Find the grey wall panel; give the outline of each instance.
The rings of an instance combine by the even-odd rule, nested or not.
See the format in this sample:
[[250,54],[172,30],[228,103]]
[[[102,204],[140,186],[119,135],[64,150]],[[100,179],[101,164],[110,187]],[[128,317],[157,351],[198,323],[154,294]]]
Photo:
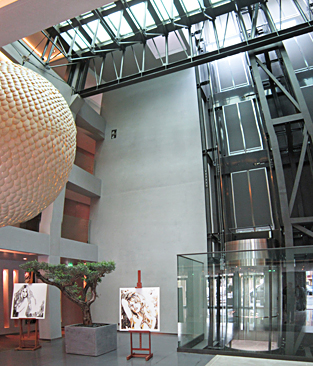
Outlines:
[[99,260],[116,260],[116,271],[106,277],[99,287],[100,298],[95,303],[93,308],[94,322],[118,322],[118,287],[137,286],[137,270],[141,269],[143,286],[161,286],[161,304],[160,323],[162,332],[177,333],[177,253],[206,252],[206,220],[205,215],[203,173],[198,112],[194,69],[184,71],[103,94],[104,113],[107,123],[106,135],[110,136],[111,129],[117,129],[117,138],[105,140],[99,151],[95,174],[102,180],[101,198],[93,204],[91,212],[91,242],[99,246]]

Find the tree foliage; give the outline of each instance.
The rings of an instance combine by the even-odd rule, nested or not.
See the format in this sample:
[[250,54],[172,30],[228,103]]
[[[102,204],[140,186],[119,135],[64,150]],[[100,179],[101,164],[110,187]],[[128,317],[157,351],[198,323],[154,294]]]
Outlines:
[[84,263],[78,263],[77,265],[69,266],[62,264],[54,265],[43,262],[39,262],[35,260],[20,265],[21,268],[29,272],[34,272],[38,279],[49,285],[55,286],[61,290],[61,292],[80,307],[83,313],[83,325],[91,325],[92,323],[90,308],[91,304],[95,301],[97,296],[96,287],[101,282],[103,277],[115,270],[115,263],[112,261],[106,262],[106,261],[95,263],[90,262]]

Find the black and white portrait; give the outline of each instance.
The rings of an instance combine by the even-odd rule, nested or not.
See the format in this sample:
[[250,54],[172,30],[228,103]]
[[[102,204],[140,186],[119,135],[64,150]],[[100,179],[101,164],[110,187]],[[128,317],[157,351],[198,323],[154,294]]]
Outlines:
[[41,284],[15,283],[14,286],[12,301],[11,316],[12,319],[27,318],[44,319],[45,317],[46,296],[47,290],[47,284]]

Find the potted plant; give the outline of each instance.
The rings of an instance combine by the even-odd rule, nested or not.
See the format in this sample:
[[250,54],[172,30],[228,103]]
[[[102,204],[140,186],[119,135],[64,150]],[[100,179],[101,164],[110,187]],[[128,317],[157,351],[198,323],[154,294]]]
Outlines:
[[115,263],[112,261],[106,262],[106,261],[95,263],[90,262],[77,264],[72,266],[68,266],[64,264],[53,265],[43,262],[39,262],[35,260],[22,264],[20,267],[28,272],[33,272],[42,282],[56,287],[69,299],[81,308],[83,316],[83,324],[78,324],[70,325],[65,327],[65,336],[66,352],[71,353],[96,356],[117,349],[117,329],[116,324],[94,324],[92,321],[90,307],[97,297],[96,287],[105,275],[110,273],[115,270]]

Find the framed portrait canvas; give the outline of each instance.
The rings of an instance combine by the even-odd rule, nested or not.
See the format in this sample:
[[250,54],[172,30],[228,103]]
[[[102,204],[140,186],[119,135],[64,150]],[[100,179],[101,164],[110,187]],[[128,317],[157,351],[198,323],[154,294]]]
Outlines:
[[45,317],[47,287],[48,285],[44,284],[15,283],[14,286],[12,300],[11,315],[11,319],[29,318],[36,319],[44,319]]
[[160,331],[160,287],[145,287],[143,288],[120,288],[120,330],[124,331],[131,330],[147,330],[155,332]]

